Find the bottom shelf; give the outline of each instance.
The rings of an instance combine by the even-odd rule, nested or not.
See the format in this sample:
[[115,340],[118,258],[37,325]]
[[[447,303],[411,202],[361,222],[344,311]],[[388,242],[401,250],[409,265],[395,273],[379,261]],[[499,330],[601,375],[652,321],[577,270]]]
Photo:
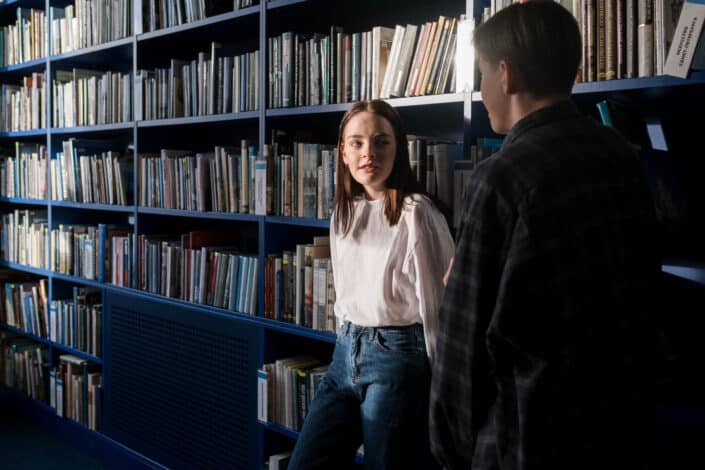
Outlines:
[[[299,432],[283,426],[274,423],[268,422],[263,422],[259,421],[260,425],[264,427],[264,429],[274,432],[292,439],[294,440],[298,439]],[[361,446],[356,455],[355,462],[359,464],[363,464],[364,460],[364,452]]]

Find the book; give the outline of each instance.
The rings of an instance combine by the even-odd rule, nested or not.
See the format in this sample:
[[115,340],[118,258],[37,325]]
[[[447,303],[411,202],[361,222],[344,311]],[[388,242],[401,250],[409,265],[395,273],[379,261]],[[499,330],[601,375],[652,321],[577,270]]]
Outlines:
[[290,452],[284,452],[282,453],[274,454],[269,456],[268,463],[268,470],[286,470],[290,461],[292,453]]
[[691,64],[691,70],[705,70],[705,34],[701,33],[698,39],[698,42],[694,52],[693,58]]
[[664,74],[670,75],[682,78],[687,78],[703,27],[705,20],[705,0],[688,0],[683,4],[673,36],[673,40],[667,56],[664,68]]
[[257,417],[259,421],[264,423],[268,422],[268,390],[269,374],[267,370],[262,369],[258,369],[257,374],[257,388],[258,392],[257,399]]

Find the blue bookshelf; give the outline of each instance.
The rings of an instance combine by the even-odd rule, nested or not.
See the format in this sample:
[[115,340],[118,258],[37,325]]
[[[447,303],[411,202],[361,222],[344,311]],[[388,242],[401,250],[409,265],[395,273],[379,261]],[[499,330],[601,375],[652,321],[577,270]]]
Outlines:
[[[54,418],[53,429],[101,443],[105,453],[128,455],[150,468],[201,466],[261,468],[274,449],[292,447],[299,434],[274,423],[259,424],[256,417],[256,370],[268,362],[300,354],[312,354],[328,360],[336,339],[334,334],[264,317],[265,280],[264,263],[267,256],[329,234],[330,219],[168,209],[140,206],[137,191],[128,206],[0,197],[6,212],[34,207],[47,208],[50,228],[62,223],[123,223],[134,235],[229,229],[240,230],[249,253],[258,257],[257,315],[250,315],[42,269],[1,261],[0,267],[49,278],[49,298],[68,286],[85,286],[101,289],[103,304],[103,356],[99,358],[7,326],[1,327],[48,346],[53,355],[71,353],[103,367],[105,427],[98,433],[65,419],[57,419],[52,408],[43,406]],[[1,68],[0,80],[10,82],[33,72],[45,72],[51,77],[56,71],[84,67],[134,72],[168,66],[170,58],[193,60],[197,51],[206,51],[211,41],[233,44],[239,53],[259,50],[262,58],[256,71],[259,94],[258,110],[191,117],[146,120],[91,126],[0,132],[0,144],[6,147],[18,140],[45,144],[52,159],[61,148],[62,139],[108,139],[135,153],[157,152],[160,148],[186,148],[195,152],[212,150],[213,145],[231,144],[245,138],[256,143],[260,155],[273,130],[310,131],[313,141],[335,144],[338,121],[351,103],[281,108],[267,107],[268,75],[268,40],[287,31],[329,34],[331,25],[343,26],[346,32],[369,31],[372,26],[432,22],[440,15],[457,16],[467,13],[477,17],[487,2],[409,0],[402,9],[392,0],[333,3],[322,0],[261,0],[261,4],[146,33],[139,24],[127,38]],[[463,140],[466,155],[474,137],[485,135],[489,126],[479,92],[391,98],[388,102],[399,109],[409,133]],[[587,110],[604,97],[627,99],[646,107],[653,100],[658,109],[677,113],[679,105],[704,105],[705,72],[695,72],[686,80],[663,76],[575,84],[575,100]],[[699,289],[705,284],[705,263],[687,259],[665,262],[662,271]],[[0,19],[19,6],[49,7],[50,1],[11,0],[0,4]],[[138,188],[139,162],[134,158],[132,187]],[[692,122],[681,133],[697,133],[698,123]],[[185,409],[203,409],[203,415],[190,415]],[[138,259],[139,247],[131,246],[132,260]],[[141,11],[142,0],[135,1],[133,9]],[[137,263],[133,263],[131,275],[137,278]],[[53,97],[48,92],[49,111]]]
[[42,199],[13,198],[7,197],[0,197],[0,202],[4,203],[20,205],[45,206],[49,203],[46,200]]
[[181,126],[216,123],[220,123],[243,120],[257,120],[259,117],[259,113],[255,111],[247,111],[245,112],[231,113],[205,116],[189,117],[167,119],[143,120],[137,122],[138,128],[165,127],[168,126]]

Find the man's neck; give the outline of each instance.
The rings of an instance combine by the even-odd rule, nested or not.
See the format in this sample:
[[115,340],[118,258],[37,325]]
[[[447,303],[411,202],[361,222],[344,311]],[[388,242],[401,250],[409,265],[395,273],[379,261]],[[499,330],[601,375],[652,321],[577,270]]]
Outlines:
[[541,109],[552,106],[560,102],[566,101],[570,98],[570,94],[558,94],[537,98],[532,95],[525,93],[516,93],[510,97],[510,119],[511,124],[510,128],[514,126],[518,121],[530,114]]

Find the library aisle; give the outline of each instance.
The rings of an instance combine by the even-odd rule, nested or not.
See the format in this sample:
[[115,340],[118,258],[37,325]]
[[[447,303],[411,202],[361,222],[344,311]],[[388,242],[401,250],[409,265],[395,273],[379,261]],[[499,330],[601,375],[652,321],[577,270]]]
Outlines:
[[[59,421],[56,417],[50,415],[43,410],[31,409],[32,405],[27,399],[10,390],[0,386],[0,460],[0,468],[5,470],[42,469],[62,470],[67,469],[98,470],[118,469],[161,468],[163,467],[147,467],[131,459],[126,459],[124,454],[116,457],[114,452],[106,452],[103,443],[94,439],[85,439],[78,433],[61,433],[57,428]],[[55,425],[47,424],[55,421]]]
[[5,470],[18,469],[34,469],[38,468],[53,469],[68,469],[79,468],[89,470],[111,468],[102,460],[90,454],[88,449],[77,447],[55,435],[38,423],[34,422],[18,410],[17,403],[18,399],[15,394],[4,389],[0,389],[0,406],[3,411],[0,417],[0,466]]

